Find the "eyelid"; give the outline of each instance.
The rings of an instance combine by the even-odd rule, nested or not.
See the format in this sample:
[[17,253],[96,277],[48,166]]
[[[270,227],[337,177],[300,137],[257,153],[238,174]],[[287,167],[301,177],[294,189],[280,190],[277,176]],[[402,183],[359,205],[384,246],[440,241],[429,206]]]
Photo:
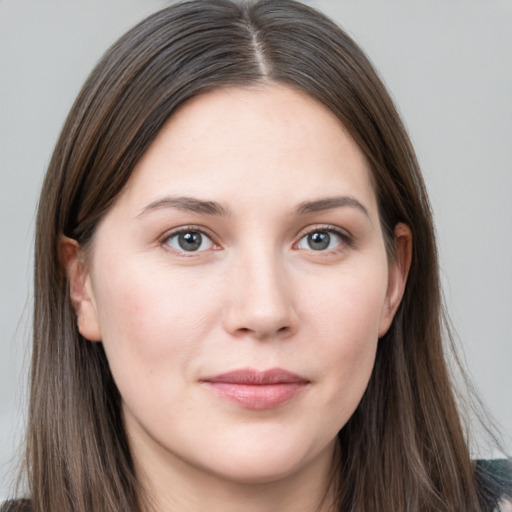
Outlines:
[[[316,232],[325,232],[334,234],[342,240],[341,248],[339,247],[322,251],[321,250],[317,251],[310,249],[310,251],[319,254],[330,254],[338,252],[343,249],[354,245],[354,241],[352,235],[345,230],[337,226],[326,224],[320,224],[316,225],[310,226],[302,230],[297,236],[297,240],[294,244],[294,249],[304,237]],[[300,250],[309,250],[307,249],[297,249]]]
[[[216,237],[209,229],[203,226],[195,225],[185,225],[177,227],[165,232],[158,240],[158,243],[166,249],[180,256],[189,257],[207,252],[210,250],[218,250],[222,246],[217,242]],[[167,241],[171,238],[182,233],[186,233],[189,232],[196,232],[208,238],[214,246],[213,248],[197,251],[185,251],[178,250],[168,244]]]
[[[158,243],[163,246],[167,250],[184,257],[189,257],[207,252],[210,250],[218,250],[223,247],[217,240],[217,236],[211,232],[211,230],[203,226],[191,224],[177,227],[167,231],[158,239]],[[322,251],[315,251],[311,248],[311,252],[323,253],[326,254],[338,252],[344,248],[354,246],[354,239],[350,233],[340,227],[328,224],[316,224],[303,229],[299,233],[295,238],[296,240],[293,245],[297,250],[297,244],[306,236],[312,233],[321,231],[335,234],[342,240],[341,249],[338,247],[333,249]],[[172,237],[187,232],[197,232],[211,240],[212,244],[216,247],[209,249],[198,251],[180,251],[172,247],[166,242]],[[307,250],[305,249],[298,249],[299,250]]]

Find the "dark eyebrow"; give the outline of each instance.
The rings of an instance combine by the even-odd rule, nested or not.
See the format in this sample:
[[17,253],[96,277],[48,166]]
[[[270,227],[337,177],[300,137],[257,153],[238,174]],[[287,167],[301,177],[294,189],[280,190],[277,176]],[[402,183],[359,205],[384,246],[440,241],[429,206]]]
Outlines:
[[312,201],[307,201],[299,204],[296,209],[296,213],[303,215],[336,208],[345,207],[350,207],[359,209],[361,211],[369,218],[369,214],[367,208],[358,200],[351,196],[341,196],[337,197],[330,197]]
[[161,209],[170,208],[197,213],[218,216],[229,216],[231,213],[228,208],[215,201],[203,200],[187,196],[176,197],[168,196],[155,201],[146,206],[138,215],[138,218],[150,211]]
[[[216,201],[204,200],[188,196],[175,197],[169,196],[157,200],[146,206],[138,215],[138,218],[150,211],[167,208],[172,208],[185,211],[217,216],[231,216],[230,210]],[[340,196],[310,201],[306,201],[299,204],[296,209],[297,214],[302,215],[342,207],[350,207],[357,208],[369,217],[368,211],[362,203],[353,197],[349,196]]]

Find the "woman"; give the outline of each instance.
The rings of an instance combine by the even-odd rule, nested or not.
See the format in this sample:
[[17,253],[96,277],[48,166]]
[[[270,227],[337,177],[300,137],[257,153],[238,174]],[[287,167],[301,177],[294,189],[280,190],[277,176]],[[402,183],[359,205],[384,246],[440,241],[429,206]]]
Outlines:
[[289,1],[259,2],[242,6],[223,1],[202,1],[175,5],[143,21],[111,48],[90,76],[71,111],[51,161],[42,192],[37,223],[33,365],[27,455],[30,502],[15,503],[38,511],[146,510],[373,510],[478,511],[495,509],[505,489],[500,479],[471,461],[442,349],[443,325],[435,244],[428,200],[412,148],[390,98],[361,50],[334,24],[310,8]]

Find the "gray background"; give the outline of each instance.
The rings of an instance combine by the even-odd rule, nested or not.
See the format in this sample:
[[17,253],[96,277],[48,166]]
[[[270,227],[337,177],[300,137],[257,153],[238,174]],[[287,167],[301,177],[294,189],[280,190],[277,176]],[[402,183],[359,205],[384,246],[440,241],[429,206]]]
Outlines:
[[[469,370],[486,404],[504,429],[507,451],[512,453],[512,369],[512,201],[512,2],[485,0],[443,1],[321,0],[308,2],[335,18],[368,52],[396,99],[417,150],[431,196],[438,231],[444,288],[448,309],[466,357]],[[103,51],[122,33],[142,17],[169,3],[155,0],[92,1],[0,0],[0,267],[1,277],[0,312],[2,339],[0,345],[0,500],[6,497],[19,456],[26,403],[26,373],[29,360],[32,249],[35,206],[42,177],[63,120],[81,84]],[[477,456],[495,456],[485,444],[474,451]]]

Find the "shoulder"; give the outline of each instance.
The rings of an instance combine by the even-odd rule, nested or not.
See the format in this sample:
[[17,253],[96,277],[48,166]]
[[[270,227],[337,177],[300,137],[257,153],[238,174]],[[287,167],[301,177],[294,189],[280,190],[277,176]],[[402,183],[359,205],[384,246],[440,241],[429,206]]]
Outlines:
[[512,512],[512,459],[495,459],[493,460],[480,460],[476,461],[476,476],[479,482],[480,487],[480,491],[485,500],[495,506],[495,510],[505,512]]
[[33,511],[30,500],[24,499],[16,500],[8,501],[0,505],[0,512],[31,512]]

